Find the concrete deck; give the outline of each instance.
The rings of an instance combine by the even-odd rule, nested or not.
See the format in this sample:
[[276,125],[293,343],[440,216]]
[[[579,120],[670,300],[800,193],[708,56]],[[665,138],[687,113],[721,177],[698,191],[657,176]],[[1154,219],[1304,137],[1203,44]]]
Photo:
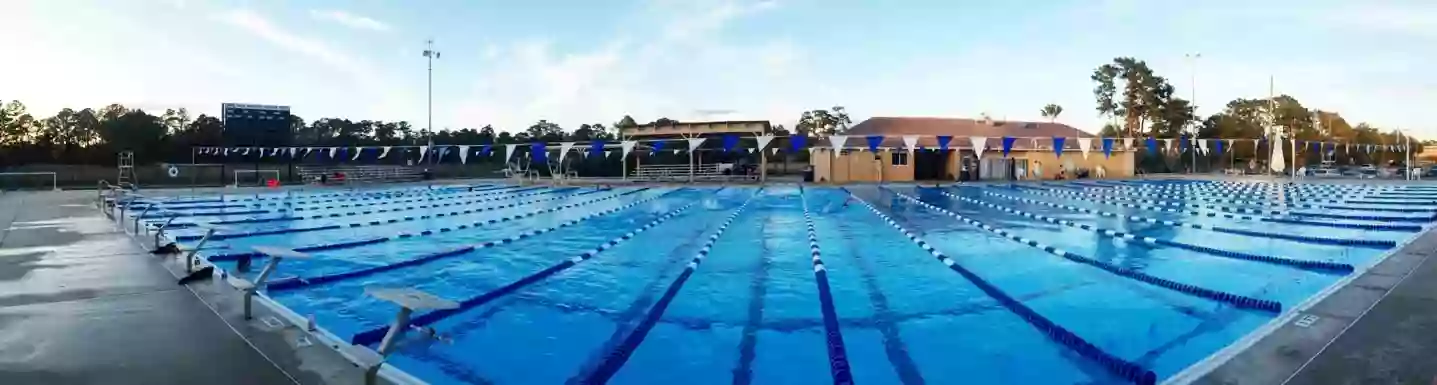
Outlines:
[[262,322],[275,315],[260,306],[254,321],[243,321],[238,292],[219,279],[179,286],[176,281],[183,269],[176,258],[154,256],[93,207],[94,191],[13,192],[0,195],[0,315],[0,384],[111,384],[353,384],[362,381],[362,372],[301,328]]

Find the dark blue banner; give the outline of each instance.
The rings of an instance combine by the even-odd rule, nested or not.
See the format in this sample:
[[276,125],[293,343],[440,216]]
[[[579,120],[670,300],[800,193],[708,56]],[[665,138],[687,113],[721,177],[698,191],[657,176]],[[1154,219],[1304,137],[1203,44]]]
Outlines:
[[1013,147],[1016,138],[1012,137],[1006,137],[1006,136],[1002,138],[1002,153],[1005,158],[1008,157]]
[[871,152],[876,152],[877,148],[882,142],[884,138],[882,135],[871,135],[866,137],[868,148]]
[[1065,139],[1064,137],[1052,137],[1052,140],[1055,154],[1057,158],[1061,158],[1064,149]]

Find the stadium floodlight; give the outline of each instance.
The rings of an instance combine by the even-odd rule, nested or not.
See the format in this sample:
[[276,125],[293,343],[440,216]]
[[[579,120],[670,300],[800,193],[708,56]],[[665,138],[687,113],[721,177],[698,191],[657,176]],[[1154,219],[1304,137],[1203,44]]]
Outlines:
[[[427,128],[428,133],[426,150],[433,148],[433,137],[434,133],[432,119],[432,103],[433,97],[432,88],[433,68],[432,64],[434,60],[440,58],[441,53],[433,48],[433,39],[426,40],[426,48],[423,52],[423,56],[427,58],[428,64],[428,88],[427,111],[427,117],[428,121]],[[433,158],[430,163],[434,163]]]

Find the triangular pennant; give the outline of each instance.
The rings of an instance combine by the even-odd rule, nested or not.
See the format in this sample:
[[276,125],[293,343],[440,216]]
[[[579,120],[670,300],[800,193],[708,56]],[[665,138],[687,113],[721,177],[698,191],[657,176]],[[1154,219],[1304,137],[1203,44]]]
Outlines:
[[329,149],[328,156],[332,159],[334,158],[338,149],[337,147],[330,147]]
[[865,138],[868,148],[870,152],[877,152],[877,149],[884,139],[884,136],[880,135],[870,135]]
[[[805,135],[798,135],[794,136],[789,136],[791,152],[797,152],[807,146],[806,142],[807,140]],[[810,149],[810,155],[812,152]]]
[[772,140],[773,140],[774,136],[772,135],[761,135],[756,137],[757,143],[757,149],[761,150],[765,149]]
[[362,154],[364,148],[360,147],[356,147],[355,150],[354,156],[349,160],[354,161],[355,161],[359,159]]
[[605,149],[604,154],[606,158],[611,157],[611,155],[613,151],[611,150],[606,150]]
[[630,140],[620,142],[622,151],[621,156],[626,157],[633,149],[636,145],[638,141]]
[[1092,138],[1080,137],[1077,139],[1078,145],[1084,159],[1087,159],[1091,148],[1091,144]]
[[271,156],[277,156],[281,153],[282,149],[280,148],[273,148],[272,151]]
[[902,138],[906,148],[910,153],[914,152],[917,146],[919,139],[919,135],[904,135]]
[[385,146],[381,148],[381,152],[377,159],[385,159],[391,150],[391,146]]
[[693,152],[707,139],[702,137],[697,138],[691,138],[687,139],[688,147],[688,151]]
[[1149,136],[1146,140],[1146,149],[1150,154],[1158,152],[1159,150],[1156,139]]
[[546,143],[542,142],[534,142],[530,144],[530,152],[532,160],[537,163],[546,165],[548,164]]
[[492,144],[483,144],[480,149],[479,152],[480,155],[491,155],[492,149]]
[[1173,139],[1171,138],[1166,138],[1164,139],[1163,140],[1163,144],[1162,151],[1166,152],[1171,150],[1172,148]]
[[1017,138],[1005,136],[1002,138],[1002,153],[1005,158],[1009,156]]
[[660,141],[656,141],[651,143],[651,155],[657,154],[664,146],[666,142]]
[[1123,147],[1129,150],[1134,150],[1134,138],[1129,137],[1127,138],[1123,138],[1124,142],[1123,143]]
[[1102,138],[1102,149],[1106,158],[1110,158],[1113,148],[1114,138]]
[[295,157],[297,152],[297,148],[293,147],[289,147],[291,148],[288,148],[289,155],[292,159],[293,158]]
[[506,157],[504,161],[507,163],[513,156],[519,144],[506,144]]
[[946,153],[949,149],[949,144],[952,140],[952,136],[937,136],[937,140],[940,148],[942,152]]
[[560,142],[559,158],[559,162],[562,163],[571,149],[572,149],[576,142]]
[[301,158],[306,157],[316,149],[312,147],[307,147],[306,149],[305,147],[305,152],[300,156]]
[[1052,137],[1053,149],[1056,157],[1061,158],[1064,149],[1065,139],[1067,138],[1061,137]]
[[1197,143],[1198,151],[1198,153],[1203,155],[1207,155],[1208,151],[1208,145],[1207,141],[1203,140],[1199,140]]
[[243,156],[248,156],[250,152],[250,148],[246,147],[247,148],[243,148],[243,152],[240,154]]
[[469,154],[469,145],[459,145],[458,147],[459,157],[460,161],[461,159],[461,164],[467,164],[467,158]]
[[770,149],[770,153],[773,155],[777,155],[776,154],[779,150],[779,149],[775,147],[775,148]]
[[729,152],[737,145],[739,141],[739,136],[732,134],[726,134],[722,136],[722,147],[724,152]]
[[754,153],[757,150],[754,148],[747,148],[747,152],[750,154]]
[[1215,149],[1218,154],[1222,154],[1225,150],[1225,148],[1224,141],[1219,139],[1220,140],[1214,140],[1214,143]]
[[842,149],[846,143],[848,136],[846,135],[829,135],[830,146],[835,154],[839,154]]
[[[970,143],[975,154],[975,158],[976,157],[981,160],[983,151],[986,149],[986,142],[988,138],[983,136],[970,136]],[[1006,151],[1005,154],[1006,157]]]
[[590,147],[588,153],[596,156],[600,154],[604,150],[606,143],[604,140],[595,140],[590,143]]
[[680,153],[681,150],[679,149],[674,149],[673,148],[672,153],[676,155]]
[[420,154],[420,155],[418,163],[423,163],[429,149],[429,145],[422,145],[418,147]]

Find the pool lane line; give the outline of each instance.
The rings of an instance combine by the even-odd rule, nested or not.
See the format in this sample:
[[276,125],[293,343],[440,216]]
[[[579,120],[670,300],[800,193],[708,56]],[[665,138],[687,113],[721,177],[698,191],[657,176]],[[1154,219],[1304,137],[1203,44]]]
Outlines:
[[759,230],[758,254],[759,260],[754,265],[749,284],[749,299],[745,319],[742,325],[740,339],[737,349],[737,355],[732,373],[732,385],[750,385],[753,380],[753,363],[757,355],[757,342],[758,332],[763,329],[764,313],[766,306],[767,285],[769,278],[769,272],[774,262],[773,252],[768,242],[768,230],[770,215],[757,223]]
[[[283,217],[257,218],[207,222],[211,224],[217,224],[221,225],[232,224],[262,223],[311,219],[333,218],[343,216],[366,215],[376,213],[394,212],[426,208],[453,206],[495,201],[507,199],[515,199],[521,197],[571,191],[575,189],[549,189],[544,191],[485,198],[480,197],[499,193],[488,193],[468,197],[476,199],[453,202],[448,202],[419,206],[402,206],[391,209],[387,208],[359,212],[331,213],[308,216],[298,215],[292,215]],[[424,201],[423,198],[390,202],[378,202],[349,205],[328,206],[322,207],[296,208],[292,211],[311,211],[341,208],[354,208],[381,205],[399,205]],[[183,228],[195,226],[195,222],[179,222],[170,224],[167,228]],[[508,193],[533,190],[540,188],[504,191]],[[154,220],[149,224],[156,224]],[[450,197],[439,199],[452,199]]]
[[1177,187],[1125,184],[1113,187],[1117,188],[1156,191],[1179,192],[1197,194],[1231,196],[1249,196],[1265,198],[1282,198],[1287,199],[1313,201],[1321,203],[1344,203],[1339,199],[1330,199],[1335,198],[1347,199],[1366,195],[1362,193],[1342,194],[1331,192],[1297,191],[1264,191],[1232,189],[1201,187]]
[[983,190],[983,194],[1001,198],[1091,214],[1115,218],[1119,218],[1129,221],[1165,225],[1175,227],[1186,227],[1195,229],[1257,237],[1262,237],[1318,244],[1367,247],[1384,249],[1395,247],[1397,241],[1380,240],[1335,238],[1264,232],[1166,220],[1130,215],[1126,215],[1031,199],[1001,194]]
[[[897,316],[890,306],[886,295],[878,284],[873,267],[858,250],[862,248],[856,241],[859,235],[855,235],[855,230],[846,226],[846,222],[839,220],[835,227],[850,251],[850,256],[860,271],[861,280],[867,290],[870,303],[874,309],[872,327],[878,330],[883,339],[884,349],[890,363],[902,384],[907,385],[922,385],[926,383],[908,351],[898,326]],[[840,190],[849,195],[854,194],[845,187],[839,186]],[[865,215],[860,211],[857,215]]]
[[[436,197],[435,196],[415,197],[393,200],[369,201],[353,201],[361,203],[340,203],[351,201],[342,200],[334,202],[339,204],[311,203],[301,203],[291,204],[285,201],[285,209],[291,211],[310,211],[341,208],[349,208],[408,203],[444,201],[468,199],[526,192],[545,189],[542,187],[528,187],[530,188],[508,189],[500,191],[491,191],[471,193],[459,193]],[[563,189],[551,189],[555,190],[565,190]]]
[[960,196],[943,191],[938,191],[939,193],[952,198],[1012,214],[1042,221],[1081,229],[1129,243],[1155,249],[1154,245],[1178,248],[1230,259],[1265,263],[1329,274],[1346,275],[1356,270],[1352,265],[1345,263],[1306,260],[1283,257],[1253,254],[1244,252],[1232,251],[1117,231],[1079,223],[1039,214],[1013,209],[982,201]]
[[394,263],[344,272],[326,274],[308,277],[291,277],[271,283],[266,287],[270,290],[289,290],[329,283],[341,280],[372,275],[378,273],[421,264],[452,256],[499,246],[508,245],[532,237],[578,224],[586,220],[621,211],[668,195],[679,190],[674,190],[651,197],[646,198],[618,207],[589,214],[585,216],[564,222],[556,226],[528,231],[509,237],[468,246],[459,247],[425,255],[415,258]]
[[[206,200],[205,203],[227,203],[250,202],[259,202],[272,200],[283,201],[298,199],[308,201],[317,201],[321,203],[340,201],[357,201],[387,199],[412,196],[417,197],[429,195],[439,195],[432,193],[418,193],[414,194],[402,193],[368,192],[351,192],[347,193],[315,194],[311,195],[291,195],[259,198],[223,199]],[[483,191],[515,187],[519,186],[497,185],[475,185],[477,186],[490,186],[478,191]],[[155,203],[166,204],[166,201],[143,201],[139,203]],[[249,196],[252,194],[228,194],[232,196]],[[458,191],[450,191],[441,194],[451,194]],[[261,205],[258,203],[246,204],[252,206]],[[199,201],[185,201],[184,203],[193,203]],[[268,205],[274,206],[280,203],[269,203]],[[439,190],[420,190],[424,191],[441,191]],[[129,204],[121,204],[122,208]],[[322,198],[333,198],[326,200]]]
[[1145,191],[1156,191],[1202,195],[1216,195],[1253,196],[1261,198],[1321,203],[1376,204],[1437,204],[1437,195],[1423,194],[1419,195],[1397,194],[1378,192],[1321,193],[1315,192],[1278,192],[1268,193],[1246,192],[1216,192],[1200,188],[1178,188],[1118,186],[1115,189],[1131,189]]
[[[472,227],[476,228],[486,225],[501,223],[586,205],[618,198],[650,189],[646,187],[581,202],[567,204],[495,219],[479,220],[469,224],[461,224],[452,228],[445,227],[436,232],[432,230],[426,230],[419,233],[402,233],[395,236],[370,238],[356,241],[345,241],[334,243],[296,247],[294,250],[304,252],[332,250],[348,248],[419,236],[425,236],[449,231],[466,229]],[[264,258],[262,254],[255,252],[244,252],[242,253],[220,254],[206,257],[210,262],[233,260],[244,258]],[[568,195],[569,198],[580,194]]]
[[[1431,216],[1437,212],[1437,208],[1421,209],[1391,208],[1368,208],[1349,206],[1319,205],[1296,203],[1283,203],[1267,202],[1254,200],[1213,198],[1198,196],[1144,192],[1145,190],[1138,190],[1128,195],[1140,196],[1158,199],[1174,199],[1195,200],[1204,202],[1224,204],[1233,204],[1257,206],[1269,209],[1295,208],[1306,209],[1317,209],[1321,210],[1330,209],[1342,210],[1402,212],[1411,213],[1425,213]],[[1118,188],[1117,191],[1133,191],[1126,188]]]
[[1066,347],[1079,355],[1094,361],[1114,375],[1137,384],[1150,385],[1156,383],[1156,374],[1152,371],[1105,351],[1055,322],[1028,307],[985,279],[935,248],[929,243],[916,235],[879,210],[870,203],[856,195],[851,195],[877,216],[920,248],[957,273],[1011,312],[1018,316],[1050,339]]
[[[633,238],[637,235],[661,224],[698,204],[701,200],[696,201],[669,212],[654,220],[619,237],[614,238],[590,251],[585,252],[498,288],[460,302],[458,308],[433,311],[413,317],[410,322],[412,326],[422,327],[468,310],[504,296],[590,259],[605,251]],[[370,345],[378,342],[388,330],[388,324],[357,333],[351,339],[352,344]],[[478,247],[471,246],[469,252]]]
[[[492,206],[483,206],[472,209],[455,211],[430,215],[395,217],[382,220],[373,220],[365,222],[357,222],[345,224],[325,225],[312,227],[292,228],[236,233],[219,233],[209,236],[213,240],[218,240],[270,235],[295,233],[328,230],[340,228],[353,228],[382,225],[450,216],[474,214],[522,206],[537,203],[562,199],[599,192],[607,190],[592,190],[572,194]],[[342,214],[337,213],[315,216],[305,219],[319,219],[346,216],[362,215],[362,212],[350,212]],[[174,236],[176,241],[191,241],[200,239],[204,235],[194,234]],[[390,210],[386,212],[432,208],[436,206],[419,206]],[[447,227],[441,231],[450,231]],[[399,236],[405,237],[404,233]],[[491,199],[498,200],[503,198]]]
[[822,314],[831,373],[834,384],[841,385],[852,384],[853,380],[850,365],[847,358],[846,349],[834,304],[826,267],[823,263],[814,225],[807,203],[804,188],[800,184],[799,194],[812,260],[812,265],[820,299],[820,309]]
[[1045,251],[1050,254],[1075,262],[1095,267],[1116,275],[1194,296],[1231,304],[1240,308],[1260,310],[1281,313],[1281,303],[1274,301],[1261,299],[1204,288],[1150,275],[1137,270],[1115,265],[1072,253],[1029,239],[1008,232],[907,195],[890,190],[893,194],[938,212],[948,215],[966,223],[1022,244]]
[[585,384],[606,384],[623,366],[637,349],[661,318],[663,314],[686,282],[694,273],[709,254],[714,245],[729,227],[758,195],[756,190],[749,198],[726,218],[709,237],[680,274],[667,288],[658,301],[653,304],[637,326],[624,337],[621,343],[608,352],[594,370],[581,381]]
[[[1255,195],[1270,200],[1280,199],[1291,202],[1298,202],[1319,203],[1319,205],[1285,204],[1284,205],[1311,208],[1380,211],[1430,213],[1437,211],[1437,207],[1417,209],[1357,207],[1353,206],[1335,206],[1326,204],[1359,204],[1382,205],[1430,205],[1437,204],[1437,200],[1410,200],[1396,201],[1372,200],[1374,196],[1359,196],[1355,197],[1337,196],[1344,199],[1320,199]],[[1234,194],[1194,193],[1181,191],[1161,190],[1126,187],[1114,187],[1113,190],[1156,192],[1162,195],[1192,199],[1202,199],[1198,197],[1224,196],[1230,196]],[[1254,200],[1234,200],[1238,203],[1268,205],[1264,201]]]
[[1238,215],[1224,213],[1202,212],[1112,201],[1106,196],[1061,190],[1040,188],[1018,185],[1011,186],[1016,190],[1034,194],[1069,198],[1091,202],[1152,211],[1158,211],[1208,217],[1217,217],[1267,222],[1298,224],[1329,227],[1368,230],[1380,230],[1414,232],[1422,231],[1423,227],[1419,225],[1343,223],[1331,222],[1316,222],[1298,219],[1275,217]]

